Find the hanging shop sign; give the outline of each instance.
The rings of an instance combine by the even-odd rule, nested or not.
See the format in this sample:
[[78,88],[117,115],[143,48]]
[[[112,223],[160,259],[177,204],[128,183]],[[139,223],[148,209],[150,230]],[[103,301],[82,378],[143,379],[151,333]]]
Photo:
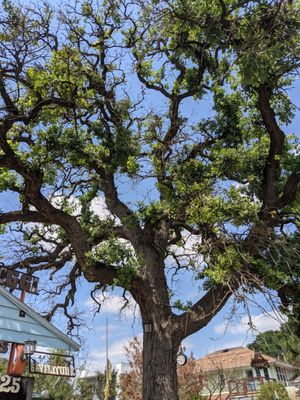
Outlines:
[[0,400],[25,400],[31,398],[28,393],[32,391],[32,386],[33,382],[27,379],[28,378],[15,377],[7,375],[0,375]]
[[33,374],[39,374],[59,376],[66,377],[75,377],[76,374],[74,357],[67,355],[62,355],[55,353],[46,353],[37,351],[32,355],[29,356],[29,372]]
[[37,294],[39,278],[25,273],[2,266],[0,266],[0,285],[8,287],[12,289],[16,289],[24,291],[30,293]]

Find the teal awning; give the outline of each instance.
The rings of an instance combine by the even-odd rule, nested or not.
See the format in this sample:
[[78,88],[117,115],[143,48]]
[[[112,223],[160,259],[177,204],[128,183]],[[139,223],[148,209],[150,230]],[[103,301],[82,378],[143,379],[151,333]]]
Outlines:
[[73,350],[78,351],[80,347],[77,343],[67,336],[29,307],[23,303],[0,285],[0,340],[17,343],[23,343],[27,340],[36,340],[38,346],[54,349],[67,350]]

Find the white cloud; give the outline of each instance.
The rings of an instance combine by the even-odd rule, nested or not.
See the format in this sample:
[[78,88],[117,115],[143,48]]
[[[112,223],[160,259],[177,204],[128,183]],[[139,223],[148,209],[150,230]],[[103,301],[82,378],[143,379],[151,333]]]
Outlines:
[[[112,216],[111,212],[108,210],[104,197],[100,196],[94,198],[91,203],[91,210],[97,215],[101,218],[104,219]],[[70,208],[71,206],[71,211],[73,215],[80,215],[81,209],[81,205],[79,200],[80,199],[75,196],[71,196],[66,200]],[[60,195],[53,195],[50,200],[53,205],[58,208],[61,208],[63,203],[65,200],[64,196]]]
[[[129,294],[127,298],[128,300],[128,304],[122,296],[112,296],[108,294],[102,294],[102,293],[96,296],[97,301],[101,303],[101,313],[107,313],[120,314],[129,317],[134,317],[138,313],[138,309],[137,304]],[[97,306],[97,305],[91,297],[86,301],[86,305],[90,306],[93,312]]]
[[[182,239],[183,243],[181,246],[175,245],[170,246],[170,252],[177,258],[179,258],[182,264],[188,264],[191,262],[197,265],[201,265],[203,261],[203,257],[200,253],[199,255],[198,246],[201,241],[201,236],[191,234],[186,230],[182,232]],[[171,263],[172,261],[172,254],[168,258]]]
[[71,196],[66,199],[64,196],[60,195],[54,195],[49,199],[52,205],[57,208],[62,208],[64,201],[67,200],[68,207],[70,208],[69,211],[71,214],[75,216],[80,214],[81,206],[79,200],[75,196]]
[[242,346],[243,348],[246,344],[248,342],[244,339],[239,339],[237,340],[231,340],[227,341],[221,340],[217,340],[212,343],[209,344],[205,350],[205,351],[202,356],[204,356],[213,352],[220,350],[233,348]]
[[225,322],[214,327],[214,332],[218,334],[223,334],[226,332],[230,333],[233,335],[246,335],[250,331],[255,334],[269,330],[275,330],[279,329],[284,320],[282,316],[274,311],[268,313],[264,313],[254,316],[253,315],[249,318],[248,316],[243,317],[238,324],[229,323]]
[[[106,364],[106,350],[104,347],[100,350],[93,350],[89,353],[88,360],[89,360],[81,374],[81,376],[85,376],[92,375],[98,371],[104,371]],[[113,366],[113,367],[118,363],[127,361],[126,357],[125,346],[127,347],[132,337],[125,337],[120,340],[112,342],[112,344],[109,340],[108,353],[108,357]],[[139,339],[142,340],[141,336],[138,336]]]
[[108,209],[105,201],[104,197],[96,197],[98,198],[94,198],[91,203],[91,210],[102,219],[104,219],[112,216],[112,215]]

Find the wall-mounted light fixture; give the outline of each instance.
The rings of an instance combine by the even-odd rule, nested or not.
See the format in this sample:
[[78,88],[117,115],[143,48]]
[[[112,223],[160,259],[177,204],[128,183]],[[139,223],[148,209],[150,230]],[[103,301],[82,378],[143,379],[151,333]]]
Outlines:
[[0,343],[0,353],[6,353],[8,350],[8,342],[1,340]]
[[145,322],[144,321],[143,326],[144,333],[152,333],[153,327],[153,326],[151,322]]
[[35,340],[28,340],[24,342],[24,355],[27,357],[31,355],[36,351],[37,343]]

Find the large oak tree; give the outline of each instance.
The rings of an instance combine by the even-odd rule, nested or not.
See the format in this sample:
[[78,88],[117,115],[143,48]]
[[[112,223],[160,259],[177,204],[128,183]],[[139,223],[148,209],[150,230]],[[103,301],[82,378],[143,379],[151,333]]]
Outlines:
[[[118,285],[129,292],[138,304],[143,322],[152,323],[152,332],[143,334],[143,400],[177,400],[176,354],[183,339],[206,326],[234,294],[242,302],[248,293],[271,290],[273,298],[277,295],[286,311],[295,313],[299,310],[296,300],[299,293],[299,187],[300,175],[299,140],[288,127],[297,110],[287,94],[299,72],[299,1],[277,0],[244,1],[240,0],[136,0],[72,1],[55,11],[49,6],[16,5],[3,0],[0,21],[0,190],[10,192],[19,203],[18,208],[0,213],[0,223],[15,236],[15,258],[7,251],[3,260],[8,267],[48,272],[51,278],[63,270],[68,278],[56,288],[56,293],[67,294],[48,314],[49,318],[61,307],[74,323],[69,307],[73,305],[79,277],[95,284],[95,291]],[[199,298],[194,304],[175,301],[169,273],[191,270],[201,289]],[[96,214],[93,205],[99,196],[104,198],[109,213],[102,217]],[[181,251],[189,237],[194,245],[187,251]],[[133,191],[129,202],[124,195],[124,190]],[[174,305],[183,310],[175,312]]]

